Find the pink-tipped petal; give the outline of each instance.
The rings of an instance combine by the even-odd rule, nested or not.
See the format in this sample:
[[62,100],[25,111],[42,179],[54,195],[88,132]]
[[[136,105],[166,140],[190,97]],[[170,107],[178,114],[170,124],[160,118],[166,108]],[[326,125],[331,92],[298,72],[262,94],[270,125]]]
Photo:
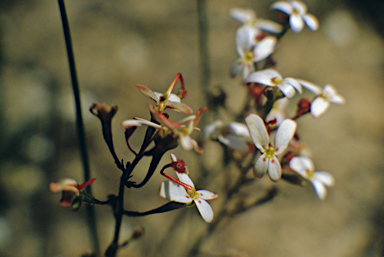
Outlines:
[[267,146],[268,148],[269,141],[269,137],[265,126],[263,121],[259,116],[254,114],[251,114],[246,117],[245,121],[248,127],[250,135],[256,147],[261,151],[263,151]]
[[314,188],[316,193],[321,200],[324,200],[326,196],[327,193],[326,188],[320,181],[315,180],[311,180],[311,182]]
[[254,49],[254,62],[258,62],[268,57],[269,56],[274,52],[277,40],[276,38],[271,36],[268,36],[263,39],[257,44],[256,45]]
[[172,201],[184,203],[188,203],[192,201],[191,197],[189,196],[184,187],[172,181],[166,181],[161,183],[160,194],[160,196],[169,200]]
[[268,167],[268,159],[263,153],[257,160],[254,166],[253,171],[254,176],[258,178],[262,178],[266,172]]
[[277,130],[275,138],[275,154],[277,155],[283,152],[292,138],[295,132],[296,128],[297,125],[295,121],[289,119],[285,119],[280,125]]
[[208,223],[209,223],[213,220],[214,214],[212,209],[210,205],[203,199],[199,198],[200,199],[194,200],[198,210],[200,213],[203,219]]
[[183,103],[177,102],[169,101],[165,103],[165,108],[168,108],[178,112],[185,113],[185,114],[189,114],[193,113],[193,110],[187,105]]
[[292,7],[288,2],[279,1],[275,3],[270,7],[273,9],[281,11],[289,15],[293,12],[293,8]]
[[272,69],[266,69],[264,70],[255,72],[250,75],[245,81],[245,83],[253,82],[269,86],[275,86],[275,83],[271,80],[275,78],[282,80],[282,76],[276,70]]
[[242,72],[243,79],[247,78],[253,71],[254,70],[254,66],[253,63],[249,62],[250,63],[245,63],[243,67]]
[[289,19],[290,26],[292,30],[292,31],[296,32],[300,32],[303,28],[304,27],[304,23],[303,20],[299,14],[295,14],[295,13],[291,15]]
[[151,90],[145,86],[141,85],[136,85],[136,86],[140,91],[142,93],[153,100],[153,101],[157,102],[159,99],[157,95]]
[[317,19],[314,15],[310,14],[304,14],[306,15],[302,15],[304,16],[302,17],[305,23],[308,27],[309,28],[313,31],[316,31],[319,27],[319,23]]
[[328,108],[330,104],[329,102],[322,97],[316,97],[311,104],[311,110],[310,110],[313,117],[317,118],[321,116]]
[[268,164],[268,174],[271,180],[275,182],[279,180],[280,179],[282,174],[281,169],[280,163],[276,157],[277,156],[273,156],[273,158],[270,158]]
[[205,200],[209,200],[214,199],[218,197],[218,195],[207,190],[197,190],[197,192],[199,195],[199,197]]

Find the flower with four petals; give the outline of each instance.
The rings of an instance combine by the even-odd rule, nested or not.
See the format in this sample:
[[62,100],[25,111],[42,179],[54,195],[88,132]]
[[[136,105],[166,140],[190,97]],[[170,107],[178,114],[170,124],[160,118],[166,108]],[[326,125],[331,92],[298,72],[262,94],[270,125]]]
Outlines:
[[250,114],[245,120],[249,130],[252,139],[256,147],[260,150],[261,154],[257,160],[254,166],[254,175],[259,178],[263,177],[267,170],[269,176],[272,181],[278,181],[282,175],[280,163],[276,156],[282,153],[286,148],[289,142],[292,138],[295,132],[296,128],[296,122],[290,119],[286,119],[282,122],[278,128],[275,136],[274,145],[270,145],[270,139],[267,132],[264,122],[259,116],[254,114]]
[[[186,172],[176,172],[177,176],[179,180],[180,184],[173,181],[166,181],[161,183],[160,196],[169,200],[182,203],[190,203],[194,202],[203,219],[208,223],[212,221],[214,216],[213,211],[211,207],[206,200],[216,199],[219,196],[207,190],[196,190],[194,184]],[[171,155],[173,161],[176,161],[174,156]],[[180,185],[184,184],[185,186]]]
[[325,199],[326,195],[326,186],[330,187],[334,185],[334,180],[333,176],[329,173],[324,171],[314,171],[314,167],[313,163],[309,157],[303,156],[293,157],[290,161],[289,165],[292,170],[296,172],[304,178],[310,181],[314,188],[316,193],[321,200]]
[[271,6],[271,8],[281,11],[289,16],[289,23],[292,31],[296,32],[300,32],[303,28],[305,23],[310,29],[314,31],[318,29],[319,23],[316,17],[311,14],[307,14],[307,6],[303,2],[299,1],[278,1]]
[[283,78],[280,73],[273,69],[267,69],[259,71],[258,71],[251,74],[245,81],[245,83],[251,83],[251,82],[260,84],[271,87],[276,87],[283,93],[285,97],[290,98],[292,98],[295,94],[295,90],[299,92],[301,95],[302,89],[302,88],[300,84],[296,79],[290,78]]
[[338,94],[336,90],[332,85],[328,84],[323,87],[323,89],[312,83],[304,80],[297,80],[303,87],[313,92],[313,93],[317,95],[313,101],[312,102],[310,107],[310,111],[313,117],[317,118],[321,116],[329,107],[331,102],[332,103],[339,104],[344,104],[345,102],[345,98]]
[[271,36],[266,36],[257,29],[257,28],[245,25],[244,25],[238,29],[236,33],[236,45],[237,51],[240,57],[232,66],[231,71],[231,76],[234,77],[241,71],[244,79],[249,76],[250,73],[254,71],[254,64],[268,57],[274,52],[277,39]]

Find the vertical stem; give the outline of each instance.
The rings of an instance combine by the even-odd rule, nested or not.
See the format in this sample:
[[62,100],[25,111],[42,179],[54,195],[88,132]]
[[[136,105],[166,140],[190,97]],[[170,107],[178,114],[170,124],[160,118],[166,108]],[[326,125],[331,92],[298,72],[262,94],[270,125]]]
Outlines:
[[[209,92],[208,88],[209,88],[211,74],[209,60],[210,60],[209,56],[208,43],[208,22],[206,6],[207,0],[197,0],[198,23],[199,41],[199,50],[200,72],[200,80],[201,92],[205,97],[205,104],[207,104]],[[200,175],[199,180],[204,180],[208,176],[208,172],[204,166],[203,162],[198,162],[201,164],[199,165]],[[200,127],[204,127],[207,123],[207,115],[202,115],[199,124]]]
[[[71,37],[69,25],[66,12],[64,0],[58,0],[63,28],[64,35],[66,46],[72,85],[74,96],[76,108],[76,123],[82,162],[83,166],[84,181],[88,181],[90,178],[90,171],[88,157],[85,134],[84,127],[81,110],[80,93],[76,70]],[[93,205],[86,205],[87,220],[93,249],[97,253],[99,253],[99,244],[97,236],[95,215]],[[86,187],[86,192],[92,195],[91,186]]]
[[211,71],[210,73],[208,42],[208,22],[206,6],[206,0],[197,0],[198,21],[199,37],[199,50],[200,70],[201,84],[202,92],[207,98],[208,88],[210,81]]

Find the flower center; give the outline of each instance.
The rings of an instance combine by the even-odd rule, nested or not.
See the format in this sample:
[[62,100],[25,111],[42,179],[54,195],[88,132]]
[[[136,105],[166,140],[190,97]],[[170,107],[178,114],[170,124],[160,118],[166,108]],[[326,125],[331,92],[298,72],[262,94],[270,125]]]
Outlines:
[[253,53],[251,52],[247,52],[244,56],[244,61],[248,63],[252,62],[254,57]]
[[271,79],[272,83],[276,85],[281,84],[282,81],[278,78],[276,77]]
[[190,198],[194,200],[198,199],[199,197],[199,193],[195,190],[191,190],[187,189],[187,192]]
[[294,9],[292,13],[294,15],[299,15],[300,13],[298,9]]
[[312,170],[305,170],[305,171],[307,175],[308,179],[312,179],[314,174],[314,171]]
[[276,150],[272,147],[268,147],[265,151],[265,154],[267,158],[273,158],[275,151]]

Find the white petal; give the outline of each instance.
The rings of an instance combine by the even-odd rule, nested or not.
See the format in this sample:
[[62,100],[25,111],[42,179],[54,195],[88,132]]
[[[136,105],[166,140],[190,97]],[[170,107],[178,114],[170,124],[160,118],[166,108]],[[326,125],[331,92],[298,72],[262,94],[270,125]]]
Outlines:
[[[224,125],[223,121],[219,120],[217,120],[212,123],[206,126],[205,126],[203,134],[205,139],[213,135]],[[248,134],[248,131],[247,132]]]
[[321,94],[322,90],[320,87],[311,82],[300,79],[296,79],[296,81],[297,81],[305,88],[309,90],[315,94],[317,94],[315,95]]
[[192,150],[194,146],[192,140],[193,140],[190,136],[181,134],[179,137],[180,140],[179,141],[182,148],[187,151]]
[[254,70],[254,68],[253,63],[245,63],[243,67],[243,79],[247,78]]
[[254,49],[254,62],[257,62],[262,60],[266,58],[271,55],[274,51],[277,40],[276,38],[271,36],[268,36],[263,39],[257,44],[256,45]]
[[301,16],[307,12],[307,7],[303,2],[299,1],[290,1],[290,3],[293,9],[297,10]]
[[300,84],[296,79],[291,78],[287,77],[289,78],[286,78],[282,81],[285,83],[287,83],[294,87],[301,95],[302,91],[302,88]]
[[257,160],[254,166],[253,172],[255,177],[260,178],[262,178],[266,172],[268,167],[268,157],[267,159],[263,153]]
[[200,199],[194,200],[197,207],[202,217],[206,222],[210,223],[213,219],[214,216],[213,211],[210,205],[204,200],[199,198]]
[[292,138],[295,132],[296,128],[297,125],[295,121],[289,119],[285,119],[280,125],[277,130],[275,138],[275,154],[277,155],[283,152]]
[[230,10],[230,16],[235,19],[239,21],[244,24],[247,23],[252,22],[256,17],[255,13],[253,10],[249,9],[234,8]]
[[328,98],[329,102],[338,104],[342,104],[345,103],[345,99],[342,96],[338,95],[336,90],[333,86],[328,84],[329,85],[325,85],[323,89],[323,94]]
[[148,126],[156,128],[161,128],[161,126],[160,125],[146,120],[140,119],[132,119],[130,120],[126,120],[121,123],[122,126],[124,127],[141,126]]
[[268,20],[258,19],[256,24],[255,26],[262,30],[274,33],[280,33],[283,29],[283,27],[279,24],[275,22]]
[[174,182],[170,181],[166,181],[161,183],[160,194],[160,196],[169,200],[178,202],[187,203],[191,202],[192,200],[187,193],[184,187]]
[[283,12],[289,15],[293,12],[293,8],[292,7],[289,3],[281,1],[275,3],[270,7],[273,9],[275,9]]
[[246,117],[245,121],[248,127],[250,135],[255,145],[258,149],[262,151],[263,150],[268,146],[269,142],[269,137],[265,126],[263,121],[259,116],[254,114],[251,114]]
[[284,83],[282,83],[276,86],[283,92],[281,93],[283,93],[285,97],[290,98],[291,98],[295,95],[295,91],[293,87],[292,86],[288,84],[283,82]]
[[317,19],[314,15],[310,14],[304,14],[306,15],[302,15],[304,16],[302,17],[305,23],[310,29],[314,31],[318,29],[319,25],[319,23]]
[[234,135],[227,135],[225,136],[219,135],[217,139],[218,139],[218,141],[227,146],[243,154],[249,153],[250,149],[247,142],[243,140],[245,139],[244,138],[240,138]]
[[238,136],[244,137],[246,138],[250,138],[248,127],[245,124],[237,122],[232,122],[228,124],[228,128],[230,129],[232,133]]
[[314,172],[314,175],[313,180],[315,180],[319,181],[325,185],[329,187],[334,185],[334,178],[330,173],[323,171],[316,171],[318,172]]
[[236,46],[239,56],[243,57],[245,53],[248,52],[255,43],[255,39],[257,35],[260,31],[258,30],[254,27],[246,26],[244,25],[239,28],[236,33]]
[[271,180],[276,182],[277,181],[281,178],[282,173],[281,172],[281,167],[279,162],[275,155],[272,159],[269,159],[268,166],[268,174]]
[[309,171],[313,171],[314,170],[314,166],[313,163],[310,158],[309,158],[305,156],[301,156],[297,157],[294,157],[291,159],[289,164],[290,168],[299,174],[303,177],[307,179],[309,178],[308,173]]
[[314,188],[316,193],[321,200],[324,200],[326,196],[326,187],[320,182],[316,180],[311,180],[311,182]]
[[244,60],[243,62],[242,58],[240,58],[236,60],[233,64],[230,71],[230,74],[232,78],[235,78],[238,74],[242,68],[244,64]]
[[197,190],[197,192],[199,195],[199,197],[205,200],[209,200],[214,199],[218,197],[218,195],[207,190]]
[[275,85],[272,80],[273,78],[277,78],[281,81],[282,77],[276,70],[272,69],[266,69],[264,70],[252,73],[245,81],[245,83],[253,82],[258,83],[269,86],[275,86]]
[[311,104],[311,113],[313,117],[317,118],[323,114],[328,108],[329,106],[329,102],[322,97],[316,97]]
[[193,181],[191,180],[188,174],[184,173],[182,173],[176,172],[176,174],[179,180],[180,181],[195,188]]
[[303,20],[299,14],[292,14],[289,19],[290,26],[292,30],[292,31],[296,32],[300,32],[303,28],[304,27],[304,23]]
[[290,160],[289,164],[290,168],[297,173],[303,177],[308,179],[308,173],[307,173],[304,165],[301,159],[301,157],[294,157]]

